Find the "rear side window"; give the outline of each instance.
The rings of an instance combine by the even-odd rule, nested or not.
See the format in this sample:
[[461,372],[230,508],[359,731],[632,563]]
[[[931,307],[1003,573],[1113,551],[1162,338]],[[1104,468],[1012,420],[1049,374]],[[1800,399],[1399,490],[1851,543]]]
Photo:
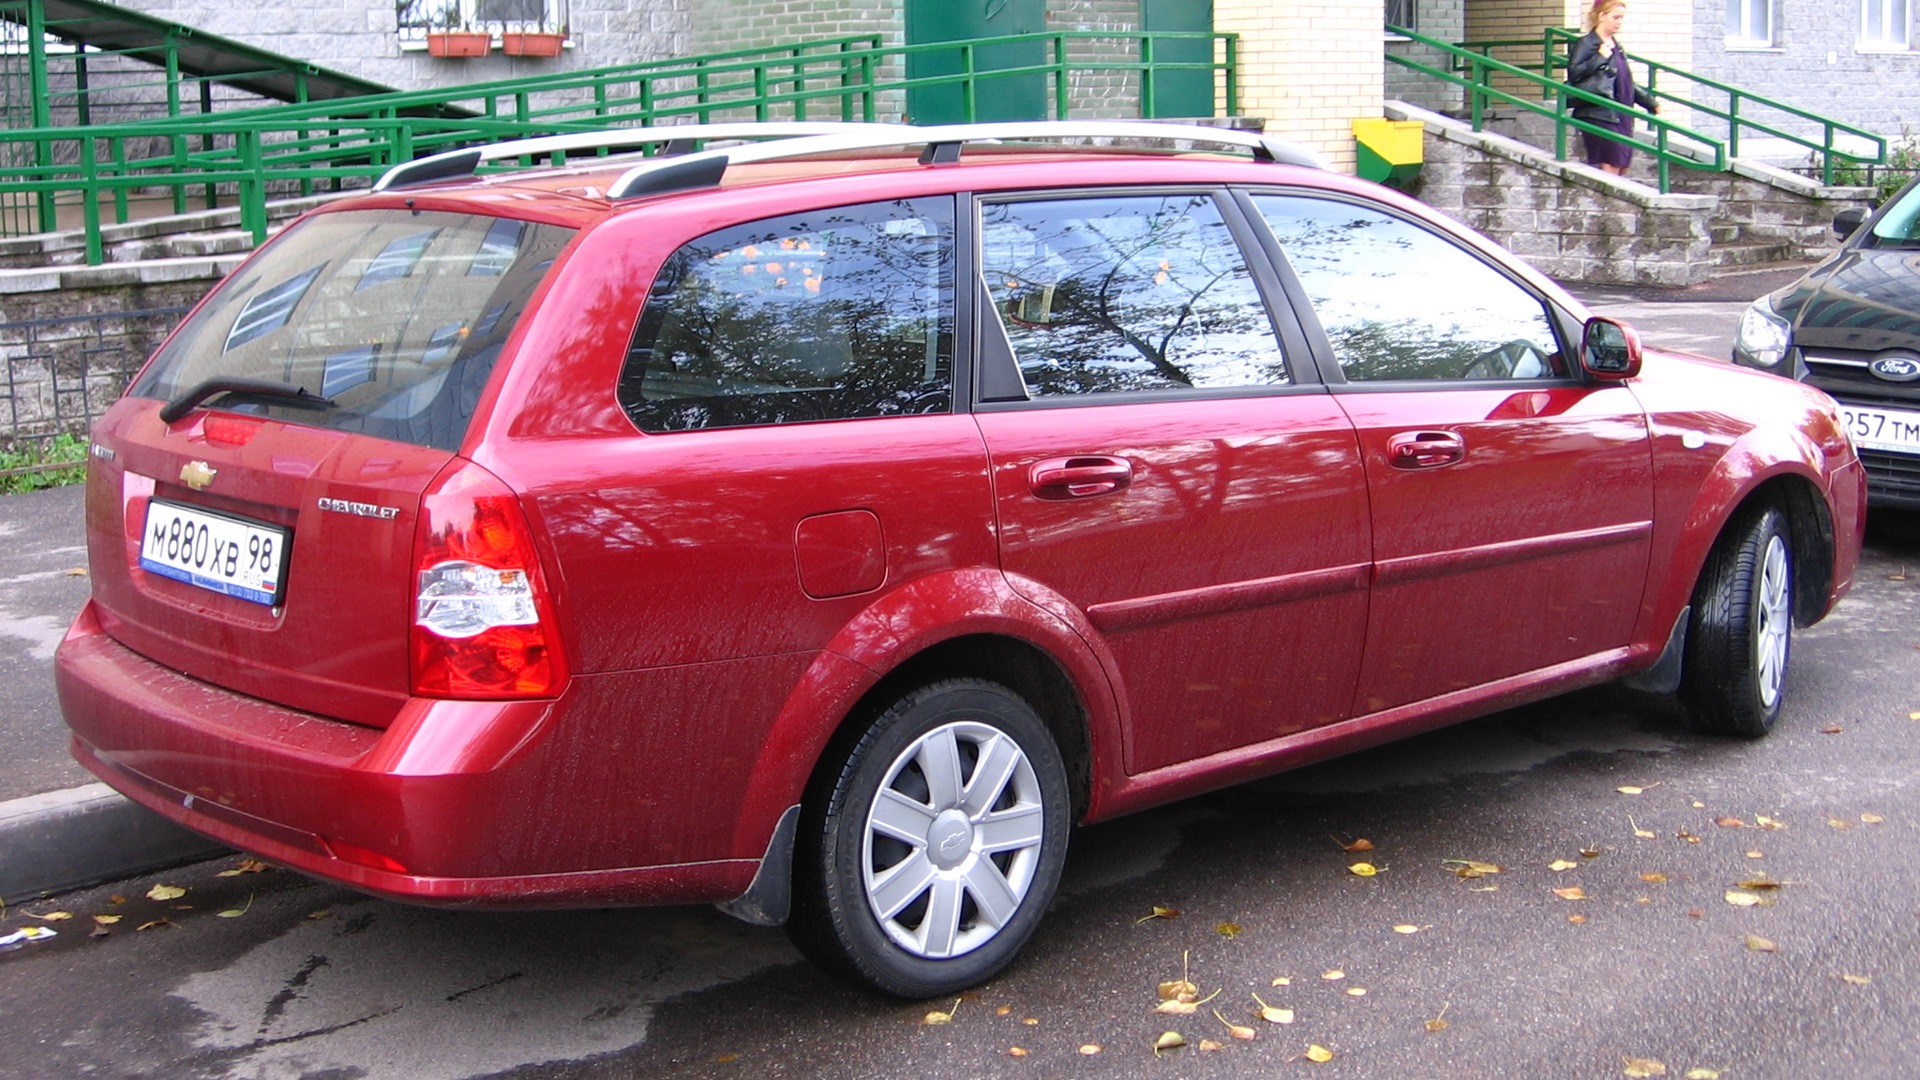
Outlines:
[[762,220],[710,233],[678,249],[665,263],[645,303],[619,386],[619,401],[641,431],[660,432],[948,412],[952,411],[953,213],[951,199],[920,199],[837,207]]
[[1029,395],[1036,397],[1124,392],[1282,386],[1292,381],[1255,283],[1212,195],[1176,194],[1024,201],[987,205],[982,212],[982,270],[988,293],[1005,329]]
[[249,378],[297,386],[334,402],[324,411],[298,410],[264,401],[218,403],[222,407],[449,450],[457,448],[496,359],[528,299],[573,231],[566,228],[463,214],[393,210],[322,214],[299,223],[221,286],[160,351],[129,392],[137,396],[169,400],[211,378]]

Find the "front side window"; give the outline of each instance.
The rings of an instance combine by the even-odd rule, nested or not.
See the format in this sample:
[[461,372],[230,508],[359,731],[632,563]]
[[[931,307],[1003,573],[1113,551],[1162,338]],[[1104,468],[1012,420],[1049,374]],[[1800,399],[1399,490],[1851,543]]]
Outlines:
[[1376,209],[1328,199],[1259,195],[1254,199],[1304,286],[1347,381],[1538,379],[1562,374],[1559,344],[1544,301],[1475,255],[1419,225]]
[[1905,49],[1909,47],[1911,20],[1909,0],[1860,0],[1860,18],[1859,43],[1862,48],[1881,50],[1892,49]]
[[1727,0],[1725,33],[1728,46],[1749,48],[1771,46],[1774,40],[1772,7],[1774,0]]
[[226,281],[158,353],[128,393],[167,401],[211,378],[248,378],[293,386],[330,400],[325,411],[299,410],[262,401],[220,406],[444,449],[456,449],[502,347],[533,292],[574,230],[505,219],[448,213],[389,210],[319,214],[296,225]]
[[987,205],[982,212],[982,271],[991,302],[1006,331],[1030,397],[1121,392],[1279,386],[1292,382],[1254,281],[1212,195],[1178,194],[1011,202]]
[[952,410],[953,222],[951,199],[917,199],[809,211],[722,229],[681,246],[664,264],[645,303],[619,386],[619,401],[641,431],[661,432],[948,412]]

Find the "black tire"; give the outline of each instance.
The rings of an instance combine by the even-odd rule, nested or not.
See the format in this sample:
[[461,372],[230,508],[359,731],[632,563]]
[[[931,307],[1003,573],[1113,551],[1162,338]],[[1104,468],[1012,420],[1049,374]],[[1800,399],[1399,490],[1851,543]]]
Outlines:
[[[802,952],[822,967],[896,996],[918,999],[950,994],[981,982],[1006,967],[1030,936],[1052,900],[1063,867],[1071,819],[1065,765],[1047,728],[1027,702],[1001,685],[978,679],[953,679],[914,690],[889,707],[815,784],[803,809],[796,854],[790,935]],[[892,820],[876,820],[876,809]]]
[[1687,726],[1700,733],[1751,738],[1767,735],[1779,717],[1791,647],[1793,585],[1791,539],[1785,516],[1774,506],[1756,505],[1739,512],[1719,539],[1696,586],[1679,694]]

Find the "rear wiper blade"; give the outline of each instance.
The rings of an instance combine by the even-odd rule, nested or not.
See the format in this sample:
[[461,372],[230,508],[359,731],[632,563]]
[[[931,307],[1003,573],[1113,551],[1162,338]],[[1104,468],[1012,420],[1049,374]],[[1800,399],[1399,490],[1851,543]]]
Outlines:
[[338,407],[331,399],[312,393],[297,385],[269,380],[234,377],[215,377],[195,385],[167,403],[158,414],[163,423],[172,424],[212,397],[225,394],[239,400],[321,411]]

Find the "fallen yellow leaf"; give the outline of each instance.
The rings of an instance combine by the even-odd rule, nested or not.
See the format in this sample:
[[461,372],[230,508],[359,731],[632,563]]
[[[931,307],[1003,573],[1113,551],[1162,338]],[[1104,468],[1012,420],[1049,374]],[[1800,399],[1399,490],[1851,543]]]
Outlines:
[[1257,1039],[1257,1031],[1252,1027],[1233,1023],[1220,1014],[1216,1008],[1212,1013],[1228,1030],[1230,1035],[1237,1040],[1248,1041]]
[[1100,1054],[1103,1048],[1098,1044],[1083,1044],[1078,1049],[1078,1053],[1085,1056],[1091,1056]]
[[1305,1054],[1308,1059],[1317,1063],[1325,1063],[1334,1059],[1335,1055],[1331,1050],[1317,1044],[1311,1044]]
[[1834,818],[1829,818],[1828,823],[1831,827],[1841,830],[1845,830],[1853,828],[1853,823],[1845,820]]
[[1288,986],[1292,983],[1290,977],[1281,976],[1271,979],[1270,986]]
[[1154,905],[1151,910],[1150,914],[1142,917],[1136,921],[1136,925],[1142,923],[1156,919],[1176,919],[1180,913],[1178,909],[1166,906]]
[[1649,872],[1640,874],[1640,880],[1649,883],[1663,883],[1668,880],[1667,876],[1662,873],[1656,872]]
[[1765,829],[1774,830],[1785,828],[1785,824],[1771,817],[1756,814],[1755,823],[1757,827]]
[[1844,728],[1839,725],[1827,725],[1818,729],[1821,734],[1839,734],[1844,732]]
[[1747,824],[1741,819],[1730,816],[1723,815],[1715,818],[1715,824],[1721,827],[1728,828],[1743,828]]
[[1337,969],[1330,969],[1322,973],[1322,980],[1335,981],[1343,979],[1347,976],[1344,971]]
[[1026,1026],[1036,1026],[1040,1023],[1038,1019],[1034,1017],[1026,1017],[1021,1020],[1021,1023]]
[[1474,860],[1448,859],[1442,861],[1443,865],[1453,866],[1457,875],[1463,878],[1471,879],[1502,872],[1503,868],[1496,864]]
[[1750,951],[1774,953],[1779,951],[1779,946],[1771,940],[1748,934],[1746,941],[1747,947]]
[[1565,900],[1582,900],[1587,898],[1582,887],[1574,886],[1575,887],[1559,888],[1552,890],[1555,895]]
[[1378,873],[1378,869],[1372,864],[1365,862],[1359,862],[1349,866],[1348,869],[1351,874],[1362,877],[1372,877]]
[[1018,1058],[1028,1056],[1029,1051],[1022,1047],[1018,1046],[1011,1046],[1008,1051],[1009,1056]]
[[1655,839],[1655,834],[1638,826],[1634,820],[1629,814],[1629,821],[1634,837],[1642,839]]
[[1184,1038],[1178,1031],[1165,1031],[1154,1041],[1153,1050],[1156,1056],[1165,1051],[1181,1047],[1187,1044]]
[[1617,786],[1616,791],[1622,794],[1633,796],[1642,795],[1647,788],[1639,786],[1627,785],[1618,787]]
[[1203,1038],[1198,1045],[1199,1050],[1203,1052],[1217,1052],[1224,1049],[1225,1044],[1221,1043],[1216,1040]]
[[1345,992],[1348,996],[1361,997],[1366,995],[1368,991],[1363,987],[1350,987]]
[[120,921],[124,916],[110,914],[92,915],[93,922],[103,925],[110,925]]
[[1295,1019],[1294,1010],[1271,1006],[1257,995],[1252,994],[1253,999],[1259,1007],[1258,1014],[1266,1022],[1285,1025],[1293,1023]]
[[1860,822],[1867,824],[1879,824],[1884,822],[1884,818],[1879,815],[1868,812],[1860,814]]
[[1230,939],[1236,937],[1243,932],[1243,927],[1236,923],[1228,921],[1224,921],[1217,924],[1215,928],[1219,934]]
[[1398,924],[1393,927],[1394,932],[1404,935],[1411,935],[1421,932],[1423,927],[1412,924]]
[[942,1025],[949,1024],[953,1021],[955,1013],[962,999],[956,998],[955,1004],[946,1011],[932,1011],[926,1014],[923,1022],[928,1025]]
[[1853,974],[1843,974],[1841,977],[1843,981],[1853,985],[1863,986],[1867,985],[1871,982],[1870,977]]
[[43,914],[25,913],[30,917],[49,922],[67,921],[73,918],[71,911],[57,910]]
[[995,1016],[1005,1016],[1010,1015],[1013,1010],[1011,1006],[1007,1005],[1002,1005],[995,1008]]
[[1555,872],[1562,872],[1579,867],[1578,863],[1562,859],[1557,859],[1549,865],[1549,869]]
[[1627,1058],[1625,1062],[1624,1074],[1629,1077],[1642,1078],[1661,1076],[1667,1075],[1667,1068],[1663,1063],[1655,1059],[1637,1058]]
[[157,901],[164,901],[176,899],[185,895],[188,891],[184,888],[161,884],[156,884],[146,894],[147,898]]
[[1729,904],[1740,907],[1750,907],[1758,905],[1761,901],[1760,897],[1755,894],[1729,890],[1724,895],[1724,899]]
[[1199,990],[1196,985],[1185,979],[1165,981],[1157,985],[1157,994],[1163,1000],[1178,1000],[1193,1001],[1198,999]]
[[1721,1074],[1720,1070],[1702,1067],[1697,1067],[1684,1074],[1684,1080],[1719,1080]]
[[1582,925],[1587,922],[1587,916],[1580,914],[1574,914],[1567,917],[1567,921],[1571,924]]

